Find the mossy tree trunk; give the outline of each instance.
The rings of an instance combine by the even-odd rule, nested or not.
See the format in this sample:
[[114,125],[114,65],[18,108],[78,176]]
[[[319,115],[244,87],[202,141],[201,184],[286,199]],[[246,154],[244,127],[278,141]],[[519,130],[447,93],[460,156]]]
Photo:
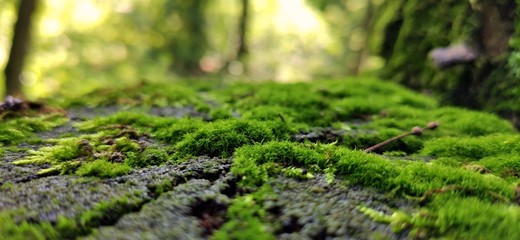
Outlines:
[[[379,9],[379,15],[392,17],[380,19],[378,24],[385,24],[385,33],[380,52],[387,62],[384,73],[385,77],[389,78],[415,89],[434,92],[441,95],[445,103],[490,110],[512,119],[519,125],[518,117],[520,112],[520,81],[516,80],[520,75],[520,63],[515,57],[520,49],[520,44],[516,44],[515,26],[520,25],[516,19],[517,4],[516,0],[502,0],[496,1],[486,0],[468,1],[446,0],[401,0],[398,5],[395,1],[386,1],[384,6]],[[479,55],[475,59],[444,68],[435,65],[430,56],[432,50],[456,45],[464,45],[474,50]]]

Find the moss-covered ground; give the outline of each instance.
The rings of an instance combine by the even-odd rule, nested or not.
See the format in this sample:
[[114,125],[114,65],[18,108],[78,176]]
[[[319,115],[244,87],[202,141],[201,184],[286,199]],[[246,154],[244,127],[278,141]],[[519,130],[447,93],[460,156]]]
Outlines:
[[[520,134],[506,121],[492,114],[451,107],[440,107],[435,99],[410,91],[391,83],[375,79],[340,79],[288,84],[272,83],[173,82],[167,83],[145,83],[128,88],[103,89],[75,98],[62,97],[46,100],[47,111],[10,109],[2,112],[0,127],[0,238],[11,239],[290,239],[413,239],[438,238],[461,239],[520,239]],[[370,151],[364,149],[402,134],[408,135]],[[433,122],[439,125],[435,128],[426,126]]]

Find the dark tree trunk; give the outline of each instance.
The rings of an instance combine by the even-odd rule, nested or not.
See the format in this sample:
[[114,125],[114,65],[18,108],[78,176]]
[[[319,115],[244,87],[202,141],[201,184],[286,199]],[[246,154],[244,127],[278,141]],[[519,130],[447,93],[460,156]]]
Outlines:
[[237,48],[236,59],[242,59],[246,56],[248,52],[247,43],[247,28],[249,16],[249,0],[242,0],[242,9],[240,18],[239,22],[238,35],[238,39]]
[[5,77],[6,91],[8,95],[21,95],[21,85],[20,81],[21,73],[23,69],[25,56],[26,56],[30,41],[30,34],[32,18],[39,0],[21,0],[18,11],[18,18],[15,25],[10,54],[5,70]]

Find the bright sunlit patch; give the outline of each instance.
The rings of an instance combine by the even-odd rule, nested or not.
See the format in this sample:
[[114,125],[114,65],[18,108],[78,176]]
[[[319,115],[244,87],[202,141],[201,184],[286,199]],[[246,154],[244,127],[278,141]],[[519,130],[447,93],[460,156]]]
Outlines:
[[42,36],[47,37],[52,37],[60,35],[63,31],[63,26],[58,19],[52,18],[43,18],[41,22],[40,33]]
[[315,30],[321,27],[316,14],[305,4],[303,0],[282,0],[278,2],[278,11],[276,15],[276,21],[282,29],[289,30],[297,30],[297,32],[310,32]]
[[101,9],[97,7],[93,1],[85,0],[77,1],[76,0],[73,12],[73,16],[72,21],[76,24],[81,28],[90,27],[99,23],[103,20],[103,13]]

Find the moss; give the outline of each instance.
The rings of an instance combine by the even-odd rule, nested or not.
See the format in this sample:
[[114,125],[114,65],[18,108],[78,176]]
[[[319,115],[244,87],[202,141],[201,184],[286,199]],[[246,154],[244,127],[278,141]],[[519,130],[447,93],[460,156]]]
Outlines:
[[14,118],[6,120],[2,120],[0,124],[0,143],[8,145],[16,144],[23,141],[27,141],[32,138],[36,138],[35,132],[39,132],[49,130],[53,128],[64,124],[70,120],[60,115],[42,115],[44,116],[28,117],[24,117]]
[[308,172],[301,168],[291,167],[286,167],[288,168],[284,168],[281,170],[284,175],[291,178],[300,179],[304,180],[305,179],[310,179],[314,177],[314,176],[312,173]]
[[123,175],[127,173],[132,167],[122,164],[112,163],[102,159],[98,159],[91,162],[86,162],[88,163],[83,164],[77,169],[76,174],[80,176],[95,176],[109,178]]
[[273,234],[276,223],[268,220],[266,211],[263,207],[263,202],[268,198],[274,198],[276,197],[269,185],[263,185],[258,191],[234,199],[228,209],[226,218],[230,219],[223,226],[212,235],[211,239],[219,240],[230,239],[276,239]]
[[188,118],[184,118],[167,125],[159,128],[155,128],[153,133],[152,133],[154,137],[158,139],[167,143],[174,144],[180,141],[184,138],[186,134],[192,133],[199,129],[204,124],[202,120],[196,119]]
[[26,221],[16,222],[15,219],[18,214],[23,214],[23,212],[0,212],[0,219],[2,226],[0,229],[0,236],[5,237],[11,239],[20,239],[18,240],[27,239],[43,240],[46,239],[56,239],[59,237],[59,233],[54,229],[50,223],[42,223],[38,224],[30,223]]
[[210,111],[209,115],[212,120],[224,119],[228,119],[233,118],[233,115],[231,110],[225,107],[217,107],[219,108],[214,108]]
[[155,165],[160,165],[165,162],[169,161],[169,155],[167,151],[163,148],[155,147],[148,147],[142,152],[137,154],[129,153],[129,157],[125,161],[126,164],[132,167],[138,167],[140,168]]
[[80,98],[74,97],[70,98],[66,98],[59,104],[66,107],[79,106],[92,106],[90,107],[101,106],[115,105],[124,106],[141,106],[152,107],[150,106],[164,107],[168,106],[173,107],[180,107],[193,106],[198,110],[202,112],[209,112],[209,106],[200,97],[196,90],[179,82],[174,84],[170,83],[143,83],[135,86],[124,88],[99,89],[84,95]]
[[231,172],[236,175],[242,177],[242,183],[246,185],[260,185],[268,180],[269,176],[269,169],[273,166],[269,163],[276,163],[282,166],[307,166],[316,164],[316,165],[324,167],[326,164],[326,158],[313,150],[302,147],[304,145],[287,142],[269,142],[262,145],[259,144],[240,148],[235,152],[235,159],[232,165]]
[[478,162],[478,164],[487,169],[492,173],[503,178],[511,178],[516,179],[520,178],[520,156],[517,154],[501,154],[497,156],[485,157]]
[[516,154],[520,153],[520,137],[516,134],[494,134],[475,138],[471,137],[448,137],[435,139],[425,143],[424,149],[421,150],[421,154],[427,156],[439,157],[464,158],[475,161],[487,156],[491,156],[499,154]]
[[117,112],[108,116],[94,118],[94,119],[76,124],[78,128],[82,131],[95,131],[110,128],[123,128],[126,126],[132,126],[132,127],[146,132],[150,132],[154,129],[159,129],[170,125],[176,122],[176,119],[170,118],[166,118],[154,116],[140,112],[135,112],[124,111],[120,112]]
[[391,214],[393,215],[386,215],[383,213],[374,209],[361,205],[357,209],[361,212],[369,216],[375,221],[387,223],[391,226],[393,232],[399,233],[408,228],[413,226],[412,217],[405,213],[400,211],[396,211]]
[[441,190],[446,187],[463,195],[473,195],[489,199],[504,198],[510,200],[514,197],[513,186],[500,178],[481,174],[463,169],[459,169],[440,165],[398,160],[389,160],[377,155],[369,154],[359,151],[336,147],[329,145],[318,145],[310,149],[301,144],[285,142],[272,142],[262,145],[245,146],[236,151],[235,160],[232,165],[231,172],[242,178],[242,182],[247,185],[258,185],[268,180],[270,175],[267,163],[274,162],[283,166],[318,166],[319,172],[329,168],[335,169],[334,175],[346,179],[352,184],[356,184],[373,187],[385,191],[391,191],[419,197],[426,197],[433,191]]
[[520,225],[520,207],[513,205],[486,202],[474,197],[462,198],[448,194],[436,197],[428,206],[426,210],[416,216],[416,221],[419,228],[414,232],[429,231],[431,235],[445,236],[449,238],[458,239],[516,239],[520,237],[520,231],[514,227]]
[[137,192],[132,195],[129,195],[110,200],[110,201],[98,203],[93,209],[86,212],[82,213],[78,220],[79,225],[88,228],[96,227],[100,225],[105,225],[112,224],[122,215],[129,212],[134,211],[140,208],[147,200],[148,202],[147,198],[143,198],[144,193]]
[[125,131],[119,130],[106,130],[92,134],[85,134],[77,137],[49,140],[56,145],[43,147],[35,151],[33,150],[29,151],[30,155],[20,160],[12,162],[19,165],[28,164],[51,164],[51,167],[38,171],[39,175],[73,174],[74,173],[84,176],[112,177],[124,174],[130,170],[130,167],[124,163],[126,158],[140,154],[145,146],[143,146],[136,139],[132,139],[128,136],[124,136]]
[[217,97],[234,109],[245,118],[260,120],[277,120],[282,119],[287,122],[305,124],[312,126],[328,126],[334,122],[357,118],[363,118],[369,115],[378,113],[388,107],[395,105],[399,105],[430,109],[436,106],[436,101],[407,90],[394,84],[387,83],[374,79],[364,79],[360,81],[352,79],[332,80],[317,81],[313,83],[280,84],[272,83],[248,84],[243,83],[232,85],[228,88],[216,92]]
[[175,143],[179,141],[187,134],[193,132],[202,126],[204,122],[202,120],[195,118],[182,118],[180,119],[154,116],[148,114],[137,112],[118,112],[108,116],[95,118],[94,119],[77,124],[78,128],[83,131],[97,131],[107,129],[122,129],[130,127],[138,130],[143,133],[149,134],[157,139],[167,143]]
[[225,158],[232,156],[235,149],[241,146],[264,142],[285,137],[283,132],[274,134],[270,127],[276,128],[276,124],[272,123],[260,122],[251,120],[230,119],[232,120],[222,120],[207,124],[203,126],[196,131],[185,136],[183,140],[179,142],[175,145],[175,158],[183,158],[191,156],[200,156],[204,155],[212,157],[220,156]]
[[415,126],[424,126],[427,122],[436,121],[440,123],[440,127],[435,131],[427,135],[433,137],[444,136],[481,136],[496,133],[513,133],[515,132],[511,124],[495,115],[487,113],[472,111],[459,108],[449,107],[438,108],[433,110],[429,110],[414,108],[403,106],[393,106],[386,109],[384,113],[365,125],[361,126],[362,129],[383,129],[387,128],[402,129],[408,130]]
[[379,156],[345,149],[341,149],[337,153],[339,159],[335,167],[337,168],[336,175],[342,175],[352,183],[370,186],[387,191],[393,191],[398,190],[403,193],[415,196],[423,196],[431,191],[439,190],[447,186],[456,186],[454,191],[463,194],[475,195],[490,199],[494,199],[496,194],[510,200],[513,198],[513,186],[499,178],[483,175],[470,171],[438,165],[419,162],[411,162],[396,160],[391,161]]
[[401,232],[406,229],[410,229],[410,237],[417,238],[435,238],[440,237],[452,239],[515,239],[520,237],[520,232],[517,228],[511,227],[520,224],[520,210],[519,206],[500,203],[492,203],[473,197],[467,197],[463,198],[452,194],[438,195],[424,208],[417,211],[411,215],[398,210],[391,215],[386,215],[379,211],[360,205],[359,210],[376,221],[388,223],[392,228],[394,232]]

